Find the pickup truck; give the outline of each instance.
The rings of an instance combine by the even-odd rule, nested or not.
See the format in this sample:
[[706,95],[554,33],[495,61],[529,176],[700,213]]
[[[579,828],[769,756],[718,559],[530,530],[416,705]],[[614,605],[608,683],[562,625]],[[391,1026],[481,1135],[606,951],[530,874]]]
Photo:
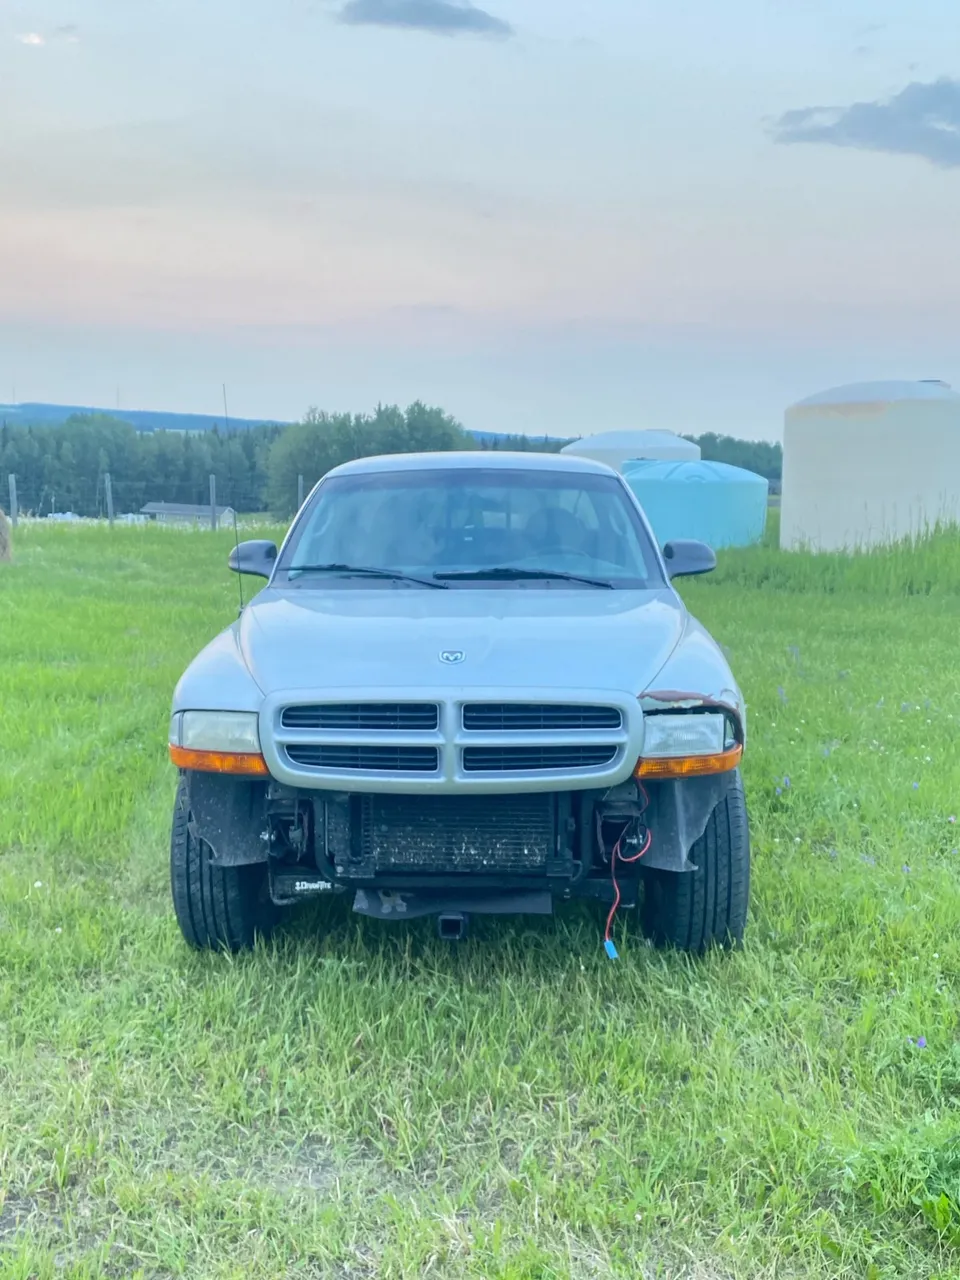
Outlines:
[[392,922],[434,914],[441,937],[458,939],[475,913],[549,914],[566,899],[594,898],[606,953],[615,959],[616,912],[634,911],[649,941],[698,953],[742,941],[748,905],[750,861],[748,822],[740,770],[746,731],[744,701],[721,648],[687,610],[671,581],[716,567],[714,552],[702,543],[676,541],[659,548],[638,502],[620,475],[599,463],[557,455],[487,451],[385,456],[354,461],[331,470],[308,495],[280,547],[269,541],[240,542],[229,556],[232,570],[267,580],[234,621],[192,661],[174,691],[169,754],[179,772],[171,839],[171,895],[182,934],[195,947],[238,950],[267,934],[285,908],[319,895],[352,894],[354,910]]

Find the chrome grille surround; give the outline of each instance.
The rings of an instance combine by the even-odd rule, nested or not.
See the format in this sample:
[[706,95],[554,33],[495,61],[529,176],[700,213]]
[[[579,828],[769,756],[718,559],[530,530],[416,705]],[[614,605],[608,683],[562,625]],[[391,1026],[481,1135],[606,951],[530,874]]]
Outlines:
[[[260,742],[272,776],[293,787],[373,793],[509,793],[603,787],[629,779],[643,746],[643,716],[637,697],[622,691],[534,689],[477,688],[409,689],[367,687],[363,689],[299,690],[268,696],[260,712]],[[438,707],[436,729],[412,727],[428,705]],[[312,717],[309,708],[344,707],[344,713]],[[404,728],[373,727],[389,706],[389,721]],[[463,727],[492,719],[498,727],[481,730]],[[593,722],[591,727],[527,727],[535,724],[574,725]],[[436,768],[427,770],[426,765],[430,748],[436,752]],[[473,706],[485,709],[480,717],[470,712]],[[339,719],[351,727],[332,727]],[[330,727],[316,727],[323,718]]]

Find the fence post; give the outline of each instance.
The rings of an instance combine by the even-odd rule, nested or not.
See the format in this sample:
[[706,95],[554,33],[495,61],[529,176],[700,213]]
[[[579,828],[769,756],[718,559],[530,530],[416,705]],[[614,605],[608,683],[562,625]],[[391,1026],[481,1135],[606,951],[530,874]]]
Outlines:
[[304,498],[304,478],[302,474],[298,475],[297,491],[298,495],[297,500],[297,507],[298,511],[302,507]]
[[210,514],[211,530],[217,532],[216,482],[216,477],[212,473],[209,478],[210,494]]
[[108,521],[112,529],[114,522],[114,512],[111,477],[109,473],[104,473],[105,496],[107,509]]
[[17,497],[16,478],[14,474],[10,473],[8,477],[10,504],[10,515],[12,526],[17,528],[18,522],[18,508]]

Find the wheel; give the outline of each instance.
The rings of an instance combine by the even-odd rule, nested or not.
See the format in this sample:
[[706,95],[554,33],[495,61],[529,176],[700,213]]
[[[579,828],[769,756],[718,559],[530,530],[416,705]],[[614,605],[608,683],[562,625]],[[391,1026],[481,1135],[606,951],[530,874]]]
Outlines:
[[712,811],[703,834],[690,850],[690,860],[698,869],[690,872],[649,871],[645,873],[641,921],[643,931],[659,947],[671,946],[701,955],[712,946],[733,947],[742,943],[748,907],[750,874],[749,828],[742,780],[738,769],[725,796]]
[[267,936],[275,922],[277,912],[269,898],[267,864],[220,867],[213,865],[211,847],[191,834],[187,777],[181,776],[176,794],[171,837],[171,889],[175,913],[183,936],[190,945],[199,949],[238,951],[252,946],[257,936]]

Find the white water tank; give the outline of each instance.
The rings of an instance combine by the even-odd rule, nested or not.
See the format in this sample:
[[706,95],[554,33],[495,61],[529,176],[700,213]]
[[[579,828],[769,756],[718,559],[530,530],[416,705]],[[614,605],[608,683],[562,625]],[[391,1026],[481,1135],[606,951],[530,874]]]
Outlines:
[[923,532],[937,522],[956,523],[960,517],[960,395],[938,379],[915,382],[879,382],[848,385],[819,393],[788,409],[785,418],[780,544],[782,549],[851,550],[886,543]]
[[620,472],[624,462],[645,459],[671,461],[700,460],[701,451],[699,446],[671,432],[663,430],[615,430],[584,437],[565,446],[560,452],[601,462]]

